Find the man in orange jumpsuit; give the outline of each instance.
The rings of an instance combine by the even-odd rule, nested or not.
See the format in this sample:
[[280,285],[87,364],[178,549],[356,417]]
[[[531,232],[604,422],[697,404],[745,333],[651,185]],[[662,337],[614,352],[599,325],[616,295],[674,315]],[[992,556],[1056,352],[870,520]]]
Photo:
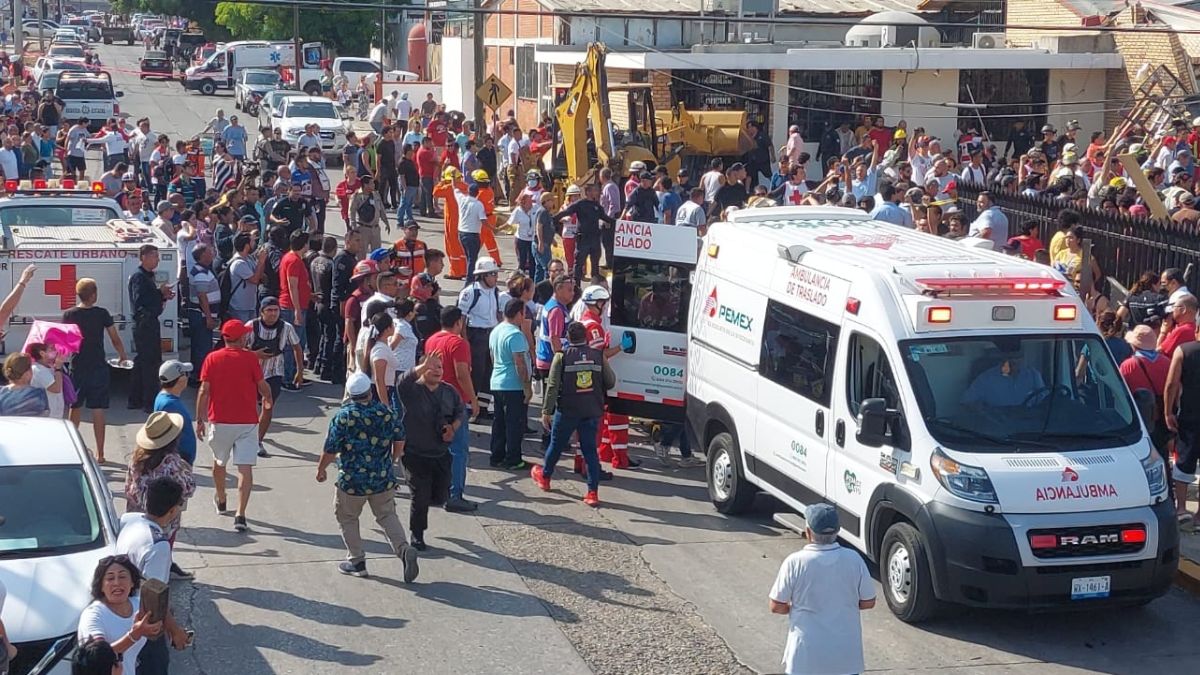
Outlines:
[[[604,328],[603,315],[610,296],[608,290],[597,284],[586,288],[579,299],[586,307],[581,321],[584,325],[589,346],[602,350],[606,359],[610,359],[621,352],[620,345],[611,346],[611,334]],[[630,459],[628,455],[629,417],[605,411],[598,435],[598,447],[601,460],[611,462],[612,468],[630,468],[640,466],[640,461]]]
[[458,237],[458,203],[454,192],[466,192],[466,186],[461,179],[461,175],[457,168],[449,167],[443,172],[443,179],[433,189],[432,193],[435,199],[443,199],[444,244],[449,261],[448,279],[462,279],[466,277],[466,256]]
[[478,198],[483,205],[486,216],[486,221],[481,233],[481,241],[488,253],[498,265],[503,265],[495,236],[495,227],[496,223],[494,190],[490,183],[490,176],[484,169],[477,169],[470,174],[478,186]]

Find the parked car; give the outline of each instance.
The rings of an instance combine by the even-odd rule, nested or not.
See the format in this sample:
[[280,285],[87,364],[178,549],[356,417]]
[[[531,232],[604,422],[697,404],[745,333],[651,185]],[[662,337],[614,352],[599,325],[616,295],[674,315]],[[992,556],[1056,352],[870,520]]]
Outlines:
[[149,77],[172,78],[174,73],[173,66],[166,53],[162,51],[147,51],[140,57],[139,62],[140,79],[144,80]]
[[283,100],[290,97],[305,96],[304,92],[294,90],[282,89],[276,89],[266,93],[259,106],[259,115],[260,126],[272,126],[272,119],[274,110],[281,106]]
[[278,87],[280,79],[279,75],[275,70],[255,69],[242,70],[234,84],[235,100],[235,108],[239,110],[246,110],[246,106],[252,96],[257,96],[260,100],[268,92]]
[[0,547],[0,579],[8,590],[2,618],[9,637],[19,652],[9,667],[11,673],[27,674],[32,666],[42,662],[45,675],[68,675],[80,613],[91,602],[90,581],[100,558],[114,554],[119,522],[105,478],[70,421],[45,418],[0,417]]

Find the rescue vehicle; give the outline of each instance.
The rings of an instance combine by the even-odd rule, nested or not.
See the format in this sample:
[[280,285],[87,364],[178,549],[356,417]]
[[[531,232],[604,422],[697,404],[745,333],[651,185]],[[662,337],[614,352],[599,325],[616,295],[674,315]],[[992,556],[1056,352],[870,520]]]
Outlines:
[[[124,218],[117,201],[104,197],[101,183],[78,184],[66,178],[61,181],[5,182],[7,196],[0,199],[0,298],[8,295],[27,265],[35,265],[37,270],[7,326],[0,346],[7,352],[21,350],[33,320],[61,322],[64,311],[76,305],[75,284],[80,278],[95,278],[98,288],[98,304],[108,309],[127,349],[133,351],[133,318],[127,286],[129,277],[139,268],[138,250],[148,242],[160,248],[160,263],[156,271],[156,282],[175,285],[178,274],[178,255],[174,244],[161,231]],[[178,349],[178,314],[176,301],[168,301],[160,318],[163,358],[169,360]],[[117,357],[108,340],[104,341],[110,357]]]
[[740,210],[708,229],[693,280],[687,340],[686,408],[689,431],[708,457],[707,479],[712,502],[723,514],[740,512],[763,490],[797,511],[814,502],[832,503],[840,514],[841,538],[878,563],[887,604],[900,619],[915,623],[932,616],[943,602],[985,607],[1078,608],[1147,602],[1167,592],[1178,565],[1179,535],[1164,462],[1152,446],[1140,413],[1147,391],[1132,397],[1085,307],[1063,276],[1044,266],[869,219],[860,211],[830,207],[782,207]]

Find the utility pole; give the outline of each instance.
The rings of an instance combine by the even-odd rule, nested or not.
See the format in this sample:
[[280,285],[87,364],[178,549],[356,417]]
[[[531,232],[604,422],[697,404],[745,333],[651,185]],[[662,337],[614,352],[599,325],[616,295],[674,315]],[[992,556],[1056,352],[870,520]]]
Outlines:
[[38,36],[39,50],[44,55],[45,51],[44,36],[44,31],[46,7],[45,0],[40,0],[38,23]]
[[[485,35],[487,16],[484,12],[478,11],[472,15],[474,64],[474,68],[476,83],[483,82],[486,77],[484,71],[486,66],[485,43],[484,39]],[[478,96],[474,96],[474,117],[477,129],[481,129],[486,123],[483,103]],[[484,0],[474,0],[475,8],[482,10]]]
[[11,7],[12,7],[13,27],[12,27],[15,58],[21,58],[23,51],[24,44],[23,27],[23,13],[24,11],[23,0],[12,0]]
[[294,62],[295,78],[294,83],[296,89],[301,89],[302,85],[301,80],[301,64],[303,60],[302,45],[300,30],[300,4],[293,4],[293,28],[294,50]]

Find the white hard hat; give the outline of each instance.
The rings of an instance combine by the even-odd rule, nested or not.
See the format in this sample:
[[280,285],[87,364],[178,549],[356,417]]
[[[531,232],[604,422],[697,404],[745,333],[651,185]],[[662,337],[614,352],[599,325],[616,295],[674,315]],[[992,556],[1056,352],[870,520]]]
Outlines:
[[646,170],[646,166],[644,162],[640,161],[635,161],[630,164],[630,171],[634,173],[640,172]]
[[497,273],[499,272],[499,267],[493,258],[486,256],[484,256],[477,259],[474,268],[472,275],[476,276],[484,274]]
[[566,195],[577,195],[582,193],[581,187],[575,184],[570,184],[566,189]]
[[602,301],[606,301],[610,299],[609,291],[603,287],[598,285],[593,285],[588,287],[583,291],[581,299],[586,304]]
[[1192,125],[1193,127],[1200,126],[1200,117],[1197,117],[1192,120]]

